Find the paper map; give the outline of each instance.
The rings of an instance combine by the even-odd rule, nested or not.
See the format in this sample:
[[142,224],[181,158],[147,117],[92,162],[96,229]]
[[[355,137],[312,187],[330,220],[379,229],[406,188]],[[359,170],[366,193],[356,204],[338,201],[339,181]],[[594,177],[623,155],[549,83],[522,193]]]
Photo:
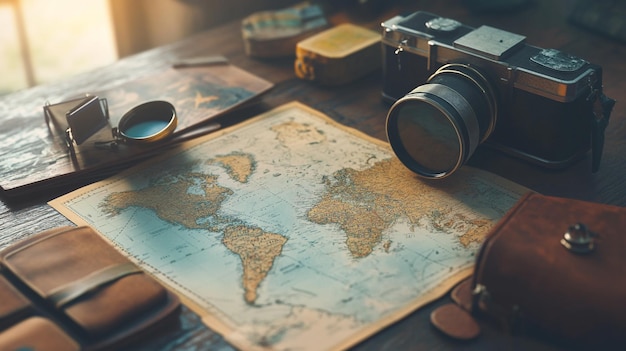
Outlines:
[[340,125],[318,112],[294,101],[232,128],[195,140],[160,158],[138,166],[111,179],[96,183],[54,200],[50,204],[74,222],[92,226],[138,264],[177,292],[188,306],[201,315],[206,324],[223,335],[231,344],[243,349],[296,350],[338,349],[348,347],[444,294],[450,287],[471,273],[477,250],[485,234],[527,189],[488,173],[465,166],[453,176],[438,182],[420,180],[399,162],[386,143]]

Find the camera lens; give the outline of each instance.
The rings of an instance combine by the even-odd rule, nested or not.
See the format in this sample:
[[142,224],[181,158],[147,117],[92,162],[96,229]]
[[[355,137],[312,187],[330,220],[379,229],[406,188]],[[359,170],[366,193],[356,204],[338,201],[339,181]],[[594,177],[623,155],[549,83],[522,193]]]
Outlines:
[[486,78],[473,67],[463,64],[447,64],[438,69],[428,80],[426,84],[419,86],[394,103],[390,109],[387,118],[387,135],[392,148],[400,160],[412,171],[425,178],[443,178],[450,175],[466,162],[479,144],[489,137],[495,126],[497,107],[495,95]]

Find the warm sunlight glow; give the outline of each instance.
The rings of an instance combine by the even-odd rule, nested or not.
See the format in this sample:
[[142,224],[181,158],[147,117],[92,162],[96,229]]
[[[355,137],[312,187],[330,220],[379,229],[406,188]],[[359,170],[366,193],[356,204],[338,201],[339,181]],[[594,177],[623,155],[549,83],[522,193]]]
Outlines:
[[[34,85],[54,81],[66,76],[83,72],[116,61],[117,55],[108,0],[92,0],[88,1],[76,0],[10,0],[1,2],[0,9],[0,74],[3,78],[0,82],[0,93],[12,91],[26,87],[28,83],[27,65],[30,60]],[[20,12],[23,17],[24,29],[28,55],[20,45],[20,37],[19,18]]]
[[0,78],[0,94],[13,90],[27,86],[24,64],[21,56],[16,23],[14,13],[10,5],[0,5]]

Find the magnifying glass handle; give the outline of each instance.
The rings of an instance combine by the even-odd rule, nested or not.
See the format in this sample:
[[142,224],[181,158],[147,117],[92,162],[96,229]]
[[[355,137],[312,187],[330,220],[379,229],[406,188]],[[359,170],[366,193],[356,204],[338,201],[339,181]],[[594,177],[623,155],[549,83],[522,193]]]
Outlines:
[[177,143],[195,138],[221,129],[222,125],[219,123],[211,123],[205,125],[194,128],[188,129],[179,133],[174,135],[170,142]]
[[104,141],[98,141],[94,142],[94,146],[98,149],[115,151],[119,149],[119,144],[118,140],[112,139],[114,140]]
[[[168,145],[174,144],[189,140],[199,136],[207,134],[220,129],[222,124],[216,123],[212,123],[206,125],[194,128],[191,128],[179,133],[168,139],[166,139]],[[99,141],[94,143],[95,147],[99,149],[115,151],[119,149],[119,145],[124,143],[124,141],[120,139],[113,139],[108,141]],[[155,145],[161,144],[157,142]]]

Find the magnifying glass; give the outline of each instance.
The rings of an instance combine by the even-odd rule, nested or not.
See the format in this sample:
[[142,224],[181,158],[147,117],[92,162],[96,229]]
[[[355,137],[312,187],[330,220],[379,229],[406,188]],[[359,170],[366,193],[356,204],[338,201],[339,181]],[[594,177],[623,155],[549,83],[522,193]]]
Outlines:
[[117,126],[112,129],[113,139],[113,143],[142,144],[148,144],[160,141],[168,138],[172,135],[176,128],[178,120],[175,108],[172,104],[166,101],[149,101],[133,108],[124,114]]
[[[178,121],[176,110],[172,104],[166,101],[156,100],[143,103],[133,108],[124,114],[116,127],[112,127],[112,140],[106,141],[98,141],[94,143],[96,147],[115,150],[120,144],[135,145],[144,145],[156,143],[170,138],[176,129]],[[67,101],[52,105],[48,104],[44,105],[44,114],[47,122],[52,122],[56,128],[65,133],[67,148],[74,153],[74,144],[80,145],[103,128],[109,125],[108,105],[106,99],[95,96],[87,96],[82,98]]]
[[100,137],[94,142],[94,146],[99,149],[117,151],[120,145],[143,146],[155,145],[164,141],[175,143],[182,142],[211,132],[222,128],[220,123],[199,124],[193,128],[188,128],[175,135],[178,122],[177,112],[173,105],[167,101],[159,100],[149,101],[136,106],[124,114],[116,127],[110,127],[109,120],[108,104],[106,99],[96,96],[88,95],[84,97],[53,104],[45,103],[44,108],[44,116],[48,125],[52,123],[57,131],[65,135],[66,146],[73,155],[75,154],[74,144],[80,145],[107,126],[111,129],[112,136],[111,140],[104,140]]

